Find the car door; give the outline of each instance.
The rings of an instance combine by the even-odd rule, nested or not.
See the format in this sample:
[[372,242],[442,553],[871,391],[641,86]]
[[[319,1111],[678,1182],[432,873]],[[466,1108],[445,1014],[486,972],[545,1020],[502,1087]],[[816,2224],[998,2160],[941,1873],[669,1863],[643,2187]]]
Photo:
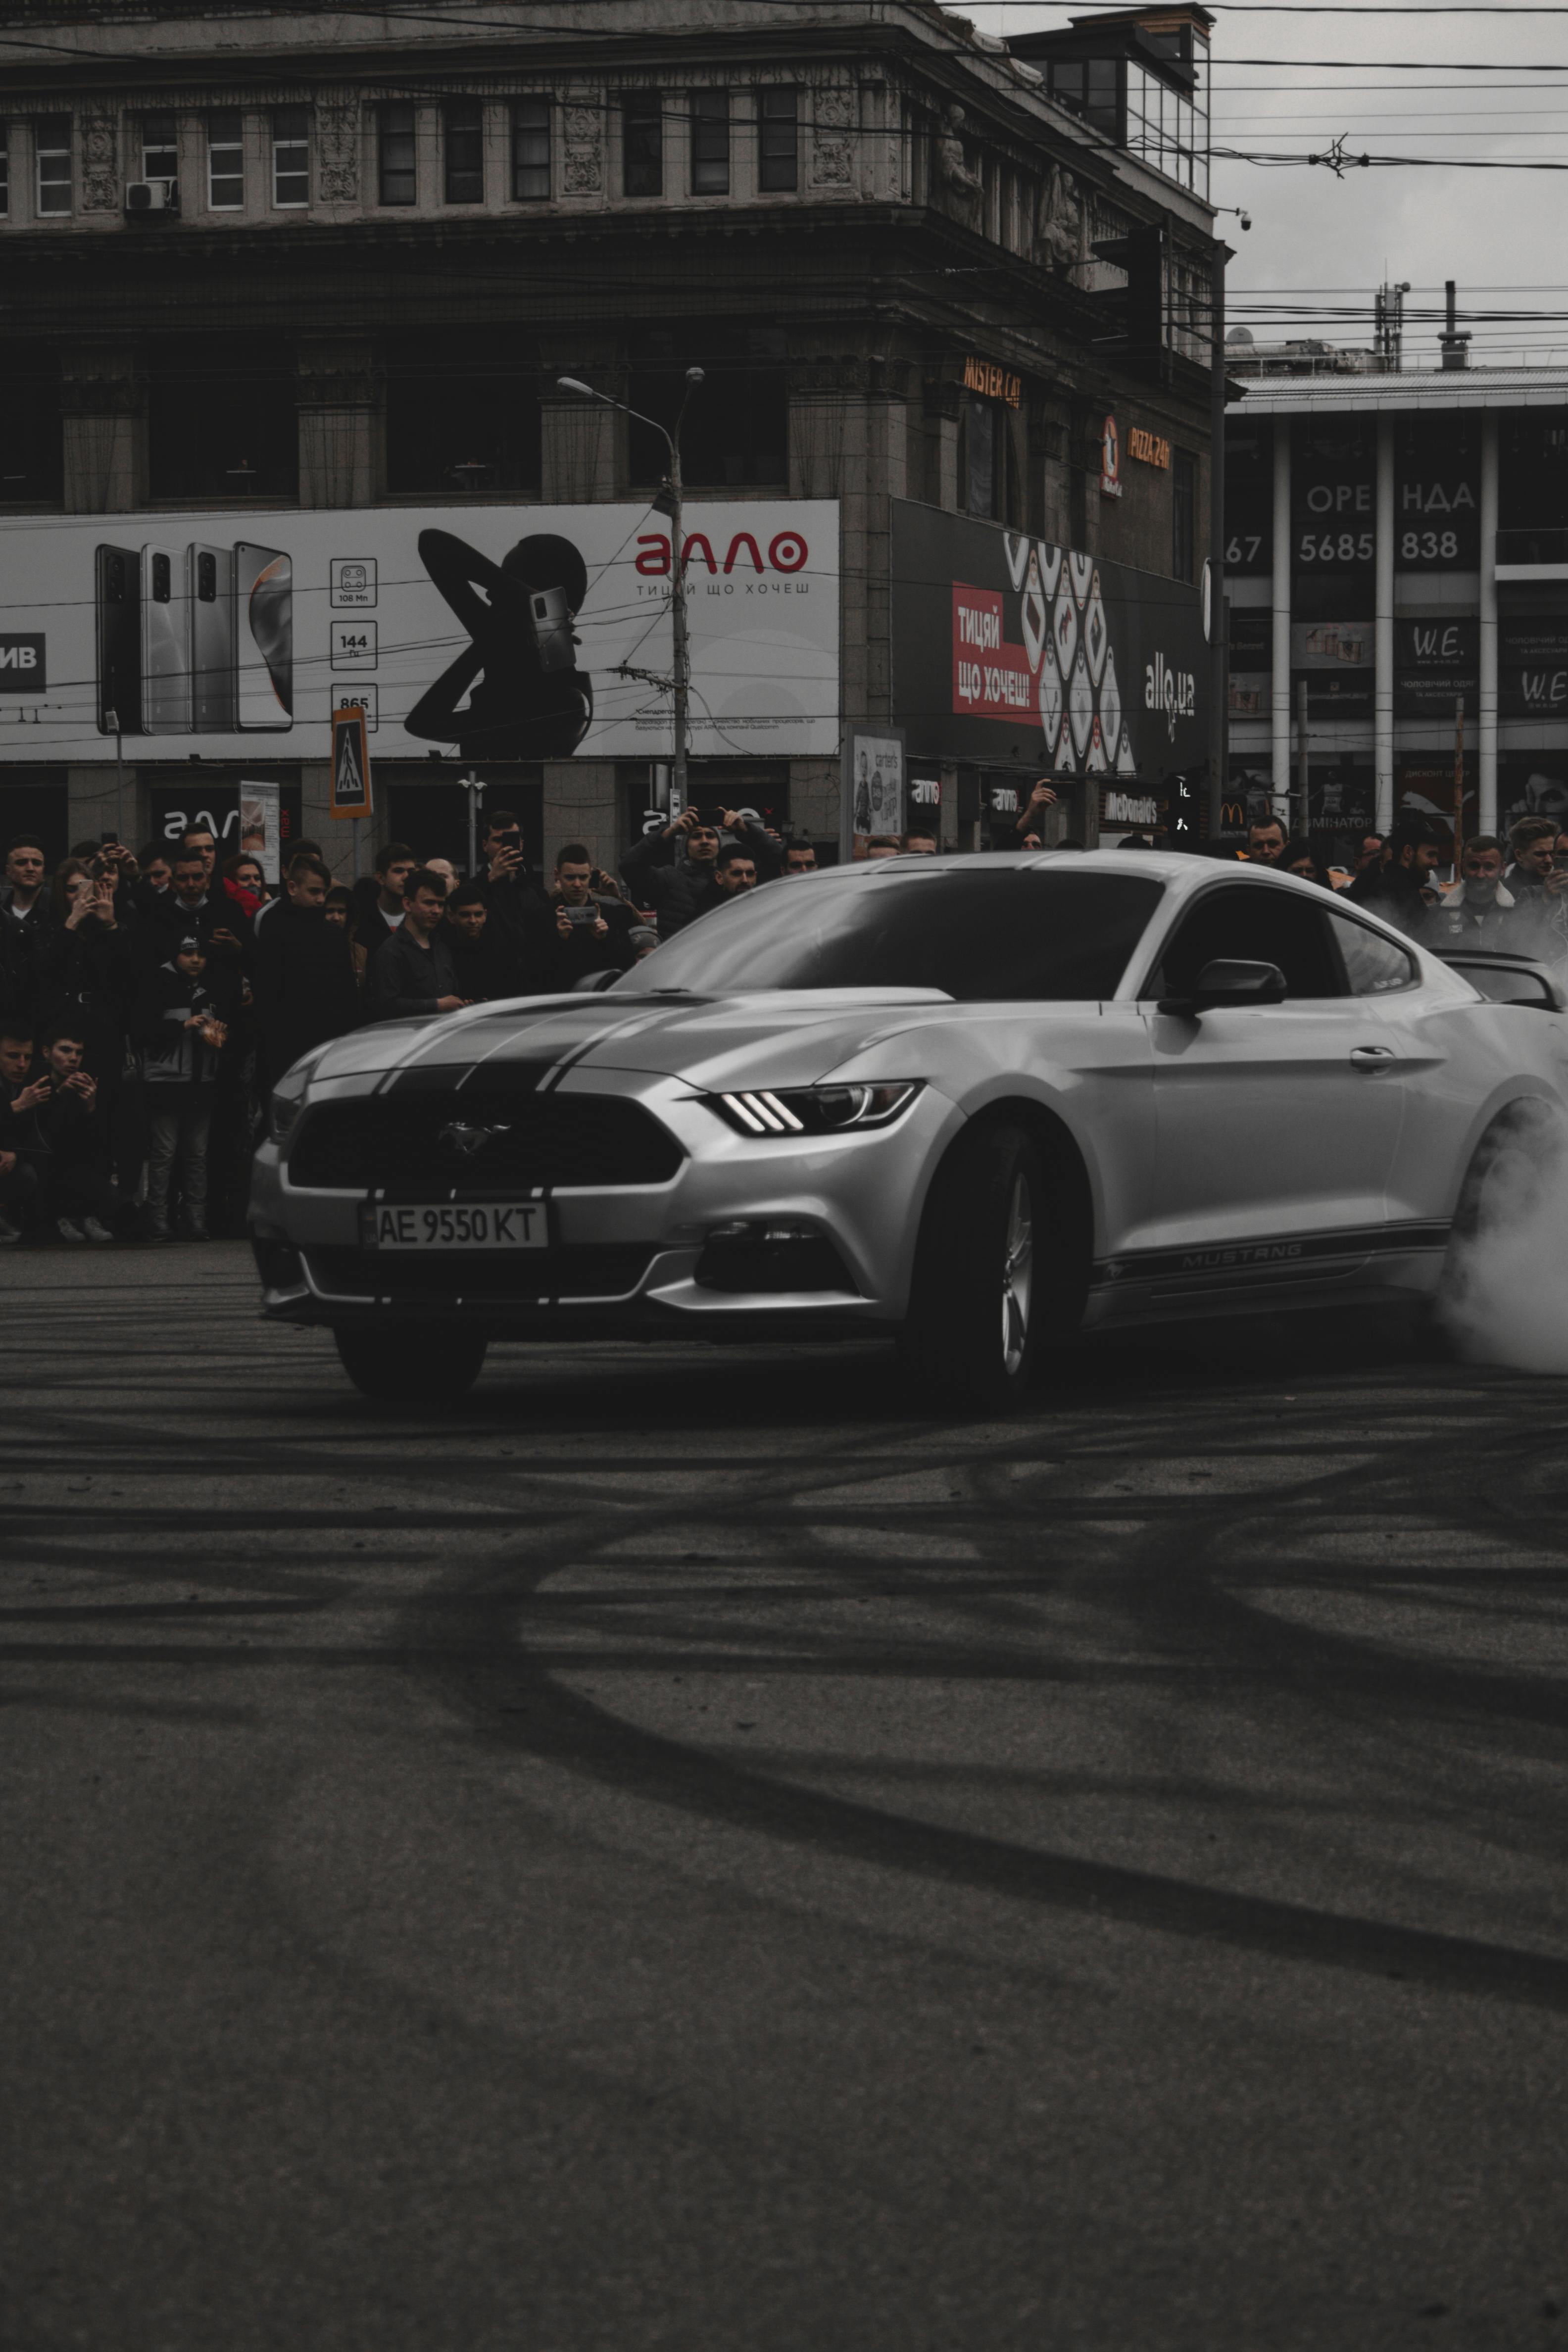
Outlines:
[[[1201,893],[1180,919],[1143,994],[1153,1069],[1157,1213],[1142,1247],[1218,1253],[1226,1274],[1272,1265],[1306,1273],[1385,1221],[1386,1191],[1400,1131],[1403,1107],[1386,1023],[1375,1000],[1352,995],[1326,898],[1260,877],[1224,881]],[[1219,958],[1274,963],[1286,976],[1285,1002],[1186,1014],[1160,1011],[1158,998],[1189,993],[1205,964]]]

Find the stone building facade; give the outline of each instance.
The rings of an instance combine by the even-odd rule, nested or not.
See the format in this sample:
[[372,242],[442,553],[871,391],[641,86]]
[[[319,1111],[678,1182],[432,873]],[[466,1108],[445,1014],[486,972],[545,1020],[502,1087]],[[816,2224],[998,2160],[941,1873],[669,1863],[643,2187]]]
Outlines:
[[[0,0],[8,49],[0,278],[7,329],[0,365],[0,530],[37,534],[51,518],[646,503],[664,469],[657,438],[623,412],[562,391],[563,374],[665,421],[693,362],[706,372],[682,431],[689,512],[722,498],[837,502],[840,589],[838,726],[905,725],[912,756],[926,750],[892,689],[897,608],[890,519],[900,499],[1039,536],[1166,582],[1195,583],[1206,551],[1210,249],[1205,108],[1209,20],[1199,7],[1138,11],[1005,44],[924,0],[621,0],[611,26],[590,0],[441,0],[416,16],[220,0],[153,0],[136,16],[96,0]],[[0,694],[0,813],[63,838],[92,831],[128,801],[127,830],[228,805],[240,773],[279,780],[296,830],[325,831],[326,733],[198,761],[92,740]],[[607,864],[650,801],[652,761],[591,756],[496,765],[490,794],[523,801],[538,847],[584,835]],[[700,762],[708,798],[749,801],[828,845],[838,836],[839,760],[769,755]],[[452,761],[376,755],[380,825],[449,847],[461,828]],[[941,762],[948,836],[973,841],[977,777]],[[1103,490],[1108,418],[1121,438],[1121,496]],[[1093,832],[1096,800],[1080,782],[1076,821]],[[1038,744],[1004,768],[1038,769]]]

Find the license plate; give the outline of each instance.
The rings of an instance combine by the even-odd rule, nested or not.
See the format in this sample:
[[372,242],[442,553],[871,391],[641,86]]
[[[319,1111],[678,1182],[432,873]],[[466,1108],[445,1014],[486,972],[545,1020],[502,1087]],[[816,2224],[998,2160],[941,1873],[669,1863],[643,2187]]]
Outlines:
[[384,1251],[433,1251],[537,1249],[549,1246],[546,1203],[536,1201],[520,1203],[483,1203],[432,1205],[376,1205],[366,1213],[367,1245]]

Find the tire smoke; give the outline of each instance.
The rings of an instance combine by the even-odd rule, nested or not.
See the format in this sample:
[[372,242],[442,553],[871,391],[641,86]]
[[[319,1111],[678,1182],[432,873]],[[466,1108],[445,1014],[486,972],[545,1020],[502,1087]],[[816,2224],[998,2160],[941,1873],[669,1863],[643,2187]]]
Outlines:
[[1444,1328],[1464,1359],[1542,1373],[1568,1373],[1568,1266],[1563,1262],[1562,1239],[1568,1202],[1568,1129],[1544,1108],[1522,1110],[1487,1136],[1470,1173],[1456,1223],[1439,1314]]

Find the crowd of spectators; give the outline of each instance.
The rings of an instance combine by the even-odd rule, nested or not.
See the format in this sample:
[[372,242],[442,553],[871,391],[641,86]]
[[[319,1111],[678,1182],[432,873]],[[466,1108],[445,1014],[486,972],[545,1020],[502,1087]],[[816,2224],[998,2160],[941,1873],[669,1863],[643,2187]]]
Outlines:
[[[116,840],[81,844],[49,874],[42,845],[26,835],[8,844],[0,891],[0,1243],[197,1240],[242,1232],[249,1158],[272,1085],[303,1053],[363,1024],[539,992],[559,992],[630,968],[658,943],[764,882],[816,869],[814,845],[780,837],[742,810],[693,810],[640,837],[623,856],[618,877],[599,868],[584,843],[565,844],[547,877],[530,870],[518,816],[501,808],[489,815],[478,874],[461,879],[450,862],[389,841],[352,890],[335,883],[317,842],[289,844],[279,887],[268,886],[256,840],[224,858],[212,830],[199,826],[136,857]],[[1568,834],[1545,818],[1525,818],[1506,840],[1478,835],[1464,845],[1459,881],[1437,886],[1447,836],[1417,824],[1361,837],[1333,866],[1273,821],[1253,825],[1245,856],[1347,893],[1430,946],[1491,945],[1568,968]],[[1016,841],[1039,846],[1055,795],[1042,782],[1016,817]],[[940,854],[933,828],[869,841],[868,857]]]
[[366,1023],[435,1013],[531,992],[558,992],[628,969],[666,937],[763,881],[816,868],[812,845],[785,842],[741,811],[693,812],[634,845],[616,877],[597,867],[584,844],[566,843],[545,878],[530,870],[516,814],[499,808],[488,817],[478,874],[462,879],[450,861],[392,841],[376,853],[373,874],[349,889],[335,882],[316,841],[289,844],[278,887],[268,887],[256,839],[226,858],[212,830],[199,826],[136,856],[116,840],[80,844],[49,874],[42,843],[26,835],[8,843],[0,890],[0,1243],[196,1240],[242,1232],[249,1158],[272,1084],[303,1054]]
[[1385,835],[1369,831],[1350,844],[1343,864],[1323,864],[1311,843],[1289,841],[1277,819],[1250,827],[1247,858],[1341,890],[1421,943],[1439,951],[1468,944],[1531,957],[1568,977],[1568,829],[1550,818],[1531,815],[1514,824],[1505,836],[1479,833],[1461,843],[1458,878],[1447,886],[1437,878],[1452,859],[1452,835],[1434,820],[1417,817],[1400,824]]

